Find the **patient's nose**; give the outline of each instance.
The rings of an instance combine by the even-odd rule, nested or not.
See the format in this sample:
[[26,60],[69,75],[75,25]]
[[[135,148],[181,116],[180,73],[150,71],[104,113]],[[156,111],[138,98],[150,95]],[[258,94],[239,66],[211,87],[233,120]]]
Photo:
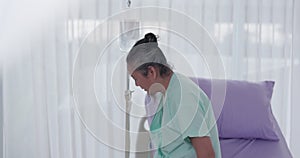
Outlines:
[[135,81],[135,85],[138,86],[139,86],[139,85],[137,81]]

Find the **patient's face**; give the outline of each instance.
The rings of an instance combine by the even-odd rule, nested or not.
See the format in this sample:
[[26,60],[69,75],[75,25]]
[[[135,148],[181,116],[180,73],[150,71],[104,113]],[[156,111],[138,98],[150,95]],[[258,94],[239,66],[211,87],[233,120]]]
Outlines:
[[153,83],[153,81],[149,76],[145,76],[139,71],[134,71],[131,76],[132,76],[132,77],[135,81],[135,85],[140,87],[144,90],[148,92],[150,87]]

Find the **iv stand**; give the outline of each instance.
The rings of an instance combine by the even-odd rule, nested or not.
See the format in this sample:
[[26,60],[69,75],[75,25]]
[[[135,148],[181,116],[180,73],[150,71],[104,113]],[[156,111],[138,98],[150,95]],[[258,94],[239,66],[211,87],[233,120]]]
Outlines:
[[[125,123],[125,158],[129,158],[130,156],[130,116],[130,112],[132,104],[132,102],[131,100],[133,91],[130,90],[130,77],[128,73],[126,73],[126,88],[125,92],[126,106]],[[124,20],[121,25],[121,33],[122,32],[123,34],[123,31],[128,31],[126,27],[126,21]],[[126,0],[127,8],[130,8],[131,2],[131,0]],[[126,51],[122,50],[123,53],[126,53]],[[131,40],[129,39],[125,39],[126,41]],[[124,30],[122,30],[122,29],[126,29]],[[128,46],[127,44],[126,46]]]
[[125,125],[126,130],[125,133],[125,158],[129,158],[130,154],[130,116],[129,114],[131,109],[132,101],[131,102],[132,92],[134,92],[130,90],[129,83],[129,76],[130,75],[126,74],[127,86],[125,93],[126,105],[126,114],[125,118],[126,116],[125,122],[126,120]]

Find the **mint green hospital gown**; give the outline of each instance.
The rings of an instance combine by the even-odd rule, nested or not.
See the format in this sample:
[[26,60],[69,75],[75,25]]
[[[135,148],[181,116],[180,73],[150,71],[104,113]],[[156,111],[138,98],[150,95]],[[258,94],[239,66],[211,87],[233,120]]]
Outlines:
[[216,122],[210,101],[204,92],[192,81],[188,78],[178,73],[173,73],[166,92],[162,98],[150,126],[150,136],[152,144],[152,148],[156,150],[154,157],[157,158],[196,158],[196,153],[190,141],[190,137],[198,137],[209,136],[212,143],[216,158],[221,158],[220,144],[219,142]]

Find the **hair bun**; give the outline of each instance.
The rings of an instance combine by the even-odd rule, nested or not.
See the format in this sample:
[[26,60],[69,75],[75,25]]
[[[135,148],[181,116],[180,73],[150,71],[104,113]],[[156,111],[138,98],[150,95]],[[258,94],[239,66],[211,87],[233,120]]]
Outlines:
[[137,46],[138,45],[148,43],[153,43],[150,45],[154,46],[158,46],[157,39],[156,35],[150,32],[150,33],[145,34],[144,38],[142,39],[141,39],[135,43],[133,47]]
[[156,35],[150,32],[150,33],[145,34],[144,39],[148,42],[157,42],[157,38]]

